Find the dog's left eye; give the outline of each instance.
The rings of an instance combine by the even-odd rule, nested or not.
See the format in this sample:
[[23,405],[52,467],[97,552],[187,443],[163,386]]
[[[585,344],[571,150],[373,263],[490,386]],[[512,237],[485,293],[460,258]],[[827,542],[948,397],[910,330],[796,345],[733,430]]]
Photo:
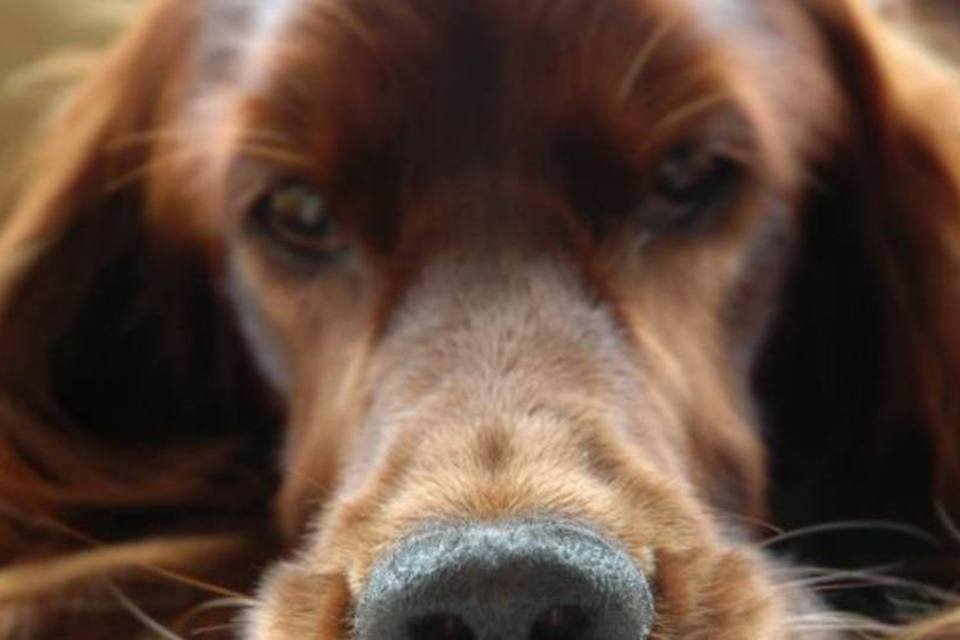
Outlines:
[[342,230],[330,212],[327,200],[320,192],[304,184],[292,184],[275,189],[261,198],[253,208],[256,221],[271,240],[294,252],[313,257],[329,256],[345,248],[346,241]]
[[641,224],[656,231],[664,231],[687,228],[699,222],[705,214],[729,196],[740,174],[739,165],[733,160],[708,147],[685,144],[674,148],[663,158],[655,171],[648,195],[638,212]]

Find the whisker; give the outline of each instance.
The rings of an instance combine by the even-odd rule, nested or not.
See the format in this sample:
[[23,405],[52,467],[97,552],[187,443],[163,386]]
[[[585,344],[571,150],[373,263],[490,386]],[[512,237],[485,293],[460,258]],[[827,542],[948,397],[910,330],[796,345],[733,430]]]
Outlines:
[[195,613],[200,613],[211,610],[230,608],[241,608],[254,605],[257,601],[251,597],[242,596],[240,597],[228,597],[218,598],[199,604],[191,611]]
[[840,624],[836,625],[830,624],[811,624],[807,625],[800,625],[788,627],[790,631],[811,633],[841,631],[845,632],[845,636],[851,638],[858,638],[862,640],[878,640],[889,637],[894,633],[895,629],[891,628],[882,630],[876,629],[866,629],[852,628],[848,626]]
[[329,490],[329,486],[325,483],[317,478],[312,474],[295,468],[291,468],[285,472],[290,476],[304,481],[307,486],[324,492]]
[[914,599],[904,596],[895,595],[890,593],[886,593],[885,598],[890,604],[894,606],[896,611],[901,614],[905,614],[911,618],[916,618],[920,616],[929,614],[939,609],[939,603],[934,603],[929,600]]
[[378,41],[372,30],[353,12],[343,3],[321,3],[311,7],[320,12],[320,18],[328,20],[338,27],[341,27],[343,32],[352,34],[356,39],[371,50],[377,50]]
[[813,567],[808,567],[785,571],[789,573],[812,573],[815,577],[804,580],[790,580],[777,585],[782,588],[801,587],[808,580],[816,584],[828,584],[830,579],[839,580],[857,580],[862,582],[864,587],[896,587],[911,590],[930,598],[936,599],[946,604],[960,604],[960,594],[938,588],[929,584],[896,576],[885,575],[877,572],[895,568],[892,564],[862,570]]
[[238,151],[241,156],[302,171],[311,171],[316,169],[317,165],[311,158],[294,149],[275,146],[259,145],[248,143],[244,143],[238,146]]
[[857,578],[850,577],[828,576],[819,576],[817,577],[783,583],[778,586],[788,589],[800,589],[814,593],[862,589],[868,586],[871,586],[869,581]]
[[129,133],[112,141],[105,146],[106,150],[113,152],[123,151],[160,142],[173,142],[192,139],[198,134],[206,134],[216,132],[223,132],[222,128],[211,130],[195,126],[186,127],[182,125],[167,127]]
[[152,631],[166,640],[185,640],[183,637],[173,632],[151,616],[128,597],[112,582],[106,581],[105,586],[123,607],[146,628]]
[[[140,548],[149,549],[151,541],[144,541],[138,544],[120,545],[109,545],[52,518],[30,515],[19,511],[10,505],[2,504],[2,513],[26,525],[60,534],[85,545],[96,551],[106,552],[112,550],[124,551]],[[168,580],[228,599],[241,601],[252,605],[256,600],[245,594],[175,571],[152,564],[132,560],[129,565]],[[206,542],[210,544],[217,542],[236,542],[209,536],[207,541],[202,538],[192,539],[171,539],[167,542],[173,547],[177,544],[186,545],[191,542]],[[5,571],[17,571],[13,566]],[[4,582],[0,578],[0,586]]]
[[941,502],[937,501],[934,506],[938,518],[949,535],[958,542],[960,542],[960,528]]
[[190,635],[193,636],[199,636],[226,630],[234,629],[238,626],[236,622],[232,622],[228,623],[224,623],[213,625],[208,625],[191,630]]
[[768,539],[759,544],[760,548],[767,548],[781,544],[785,542],[819,534],[853,530],[863,530],[882,531],[901,534],[927,543],[936,549],[941,546],[940,541],[933,535],[917,527],[908,524],[886,521],[860,520],[850,520],[819,524],[796,529]]
[[[204,140],[214,136],[218,137],[232,132],[233,126],[220,121],[214,122],[212,117],[208,120],[202,117],[196,121],[176,123],[172,125],[130,132],[108,142],[104,147],[109,151],[116,152],[160,142],[181,142],[188,143],[198,140]],[[290,142],[287,137],[277,132],[264,129],[252,129],[244,135],[264,140]]]
[[629,99],[637,85],[640,77],[666,37],[674,27],[675,22],[671,20],[664,20],[643,44],[631,61],[626,73],[621,81],[615,96],[615,104],[622,107]]
[[953,610],[912,625],[898,636],[897,640],[927,640],[960,637],[960,610]]
[[859,575],[884,575],[883,572],[896,570],[901,566],[897,563],[888,563],[885,564],[869,566],[858,569],[850,569],[807,565],[794,567],[781,567],[778,572],[783,573],[817,576],[829,576],[848,575],[855,572]]
[[196,578],[177,572],[172,571],[158,567],[142,566],[141,568],[160,576],[185,585],[190,586],[209,593],[218,594],[237,600],[242,600],[248,605],[255,603],[255,599],[236,591]]
[[772,533],[778,536],[784,534],[785,530],[771,523],[758,518],[753,517],[722,510],[715,510],[720,518],[738,521],[743,523]]
[[688,121],[703,114],[720,105],[734,100],[734,96],[728,91],[724,90],[709,94],[689,102],[678,108],[673,109],[652,127],[650,136],[655,139],[659,137],[669,137],[673,131]]
[[[163,167],[204,157],[210,152],[202,147],[204,136],[193,132],[159,131],[141,136],[132,136],[115,143],[112,148],[117,151],[161,141],[183,142],[182,148],[150,159],[146,162],[115,178],[107,186],[108,191],[117,191]],[[288,167],[292,170],[303,171],[316,171],[316,163],[308,156],[293,146],[283,135],[266,132],[254,132],[243,136],[236,144],[235,151],[241,156],[269,163]]]
[[[199,124],[193,123],[187,124],[179,123],[174,125],[132,132],[126,134],[109,142],[106,147],[110,151],[122,150],[139,145],[158,142],[181,141],[189,142],[201,138],[231,133],[232,127],[221,123]],[[242,139],[260,142],[275,142],[283,144],[290,144],[291,140],[289,136],[280,132],[267,129],[258,129],[254,128],[243,132]]]
[[787,622],[787,629],[794,631],[845,631],[859,634],[863,637],[872,637],[862,634],[871,634],[888,635],[895,630],[895,626],[854,614],[835,612],[818,612],[801,614],[791,617]]
[[107,192],[115,192],[129,186],[153,172],[161,168],[192,160],[205,158],[205,152],[199,149],[193,150],[186,149],[156,157],[111,180],[106,186]]
[[38,560],[5,568],[0,573],[0,600],[18,601],[36,597],[60,587],[99,576],[136,568],[211,593],[235,596],[232,591],[156,566],[173,558],[201,560],[222,552],[227,544],[235,544],[234,540],[210,538],[171,539],[146,540],[134,543],[115,544],[84,552],[71,554],[50,560]]
[[177,620],[175,628],[190,629],[190,635],[195,636],[234,627],[236,622],[211,624],[200,627],[190,628],[191,621],[203,614],[208,612],[225,609],[238,609],[247,608],[254,604],[254,600],[247,598],[217,598],[200,604],[192,608]]

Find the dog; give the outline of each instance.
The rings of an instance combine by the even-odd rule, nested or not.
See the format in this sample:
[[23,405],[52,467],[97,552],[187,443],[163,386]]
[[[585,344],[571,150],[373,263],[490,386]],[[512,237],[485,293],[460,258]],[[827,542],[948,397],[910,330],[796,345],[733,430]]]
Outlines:
[[0,549],[0,635],[21,638],[226,637],[254,640],[494,639],[819,640],[870,635],[915,640],[960,637],[960,619],[947,591],[960,574],[954,520],[960,512],[960,87],[955,70],[864,1],[848,0],[155,0],[31,146],[0,225]]

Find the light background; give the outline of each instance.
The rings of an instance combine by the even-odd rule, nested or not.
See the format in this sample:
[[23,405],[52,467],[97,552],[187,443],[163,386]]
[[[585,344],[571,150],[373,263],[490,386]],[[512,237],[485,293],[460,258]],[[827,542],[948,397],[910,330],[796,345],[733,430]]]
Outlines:
[[25,141],[42,116],[50,110],[64,90],[95,62],[95,57],[91,54],[112,38],[131,17],[140,0],[0,0],[0,172]]

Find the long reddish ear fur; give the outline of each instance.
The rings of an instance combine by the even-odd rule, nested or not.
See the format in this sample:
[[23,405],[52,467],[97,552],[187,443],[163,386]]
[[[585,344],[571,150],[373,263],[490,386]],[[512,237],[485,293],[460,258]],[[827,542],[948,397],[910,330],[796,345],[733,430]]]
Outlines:
[[[36,151],[0,222],[0,558],[3,563],[48,561],[33,571],[51,591],[144,562],[163,562],[157,547],[125,549],[120,556],[89,549],[94,540],[109,542],[202,533],[207,537],[171,540],[169,563],[195,562],[198,551],[209,561],[211,546],[224,547],[216,532],[254,530],[263,525],[273,487],[268,456],[275,415],[246,357],[200,251],[158,228],[165,215],[150,190],[166,165],[155,157],[171,112],[180,105],[192,64],[191,49],[207,3],[184,0],[154,0],[133,29],[58,114]],[[7,611],[54,600],[49,592],[0,571],[0,606],[0,631],[12,623]],[[73,628],[63,636],[42,636],[82,638]]]
[[[773,448],[774,506],[784,525],[865,518],[909,522],[939,534],[945,542],[933,564],[944,584],[953,584],[960,573],[960,555],[945,518],[960,519],[960,74],[897,26],[885,21],[861,0],[807,0],[801,4],[819,33],[845,104],[843,132],[823,157],[813,178],[803,222],[803,246],[785,307],[757,376]],[[960,637],[959,612],[902,632],[905,638]],[[842,566],[850,548],[823,548],[804,549],[829,564]],[[805,487],[800,497],[784,487]]]
[[[960,72],[865,11],[844,8],[842,3],[820,3],[829,7],[819,11],[825,35],[835,49],[838,68],[851,96],[850,109],[857,155],[854,173],[862,193],[862,210],[869,249],[874,252],[880,278],[886,283],[887,333],[893,355],[888,361],[892,410],[928,430],[933,444],[935,462],[934,495],[953,513],[960,508],[960,358]],[[857,39],[844,55],[839,50],[850,35]],[[847,22],[852,25],[835,32],[835,26]]]

